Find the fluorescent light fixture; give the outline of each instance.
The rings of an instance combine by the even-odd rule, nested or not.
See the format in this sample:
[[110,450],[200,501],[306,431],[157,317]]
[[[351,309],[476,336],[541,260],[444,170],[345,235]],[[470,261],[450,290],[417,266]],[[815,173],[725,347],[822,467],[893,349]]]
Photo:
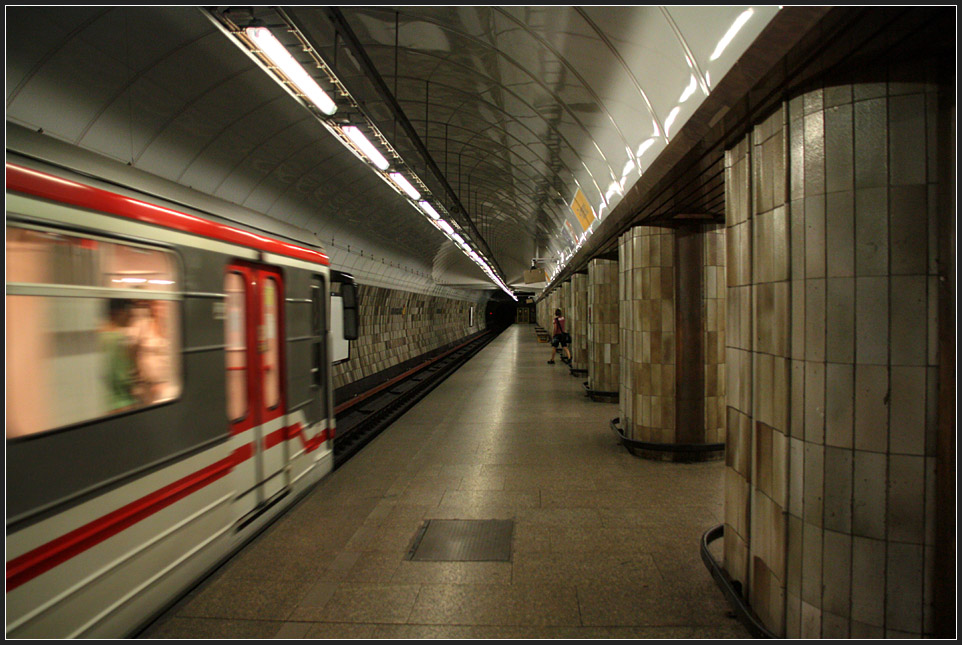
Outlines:
[[717,45],[709,60],[713,61],[719,58],[738,32],[750,18],[753,14],[753,9],[749,8],[740,14],[726,33]]
[[440,216],[430,203],[426,201],[422,200],[417,203],[425,213],[435,220],[439,220]]
[[449,235],[454,235],[454,230],[449,223],[444,220],[437,220],[437,224],[443,231]]
[[401,173],[393,172],[388,175],[394,183],[400,188],[410,197],[414,200],[420,200],[420,194],[408,180]]
[[149,284],[162,285],[169,285],[174,284],[174,281],[170,280],[168,280],[152,279],[148,281]]
[[387,170],[389,164],[387,160],[375,147],[356,126],[345,126],[341,129],[347,137],[356,145],[373,164],[381,170]]
[[317,83],[291,55],[287,50],[273,35],[268,28],[261,27],[247,27],[245,31],[247,35],[265,56],[290,80],[292,84],[316,106],[320,111],[329,116],[336,112],[337,107],[333,100],[319,87]]
[[147,279],[143,278],[126,277],[119,279],[112,279],[112,282],[118,283],[135,284],[142,284],[147,282]]

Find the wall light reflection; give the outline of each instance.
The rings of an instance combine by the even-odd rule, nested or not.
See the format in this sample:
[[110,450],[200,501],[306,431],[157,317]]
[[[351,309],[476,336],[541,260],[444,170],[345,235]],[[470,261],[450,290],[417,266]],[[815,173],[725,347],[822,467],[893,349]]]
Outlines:
[[753,9],[749,8],[740,14],[718,44],[709,59],[711,61],[718,59],[737,34],[738,32],[751,17],[755,13]]

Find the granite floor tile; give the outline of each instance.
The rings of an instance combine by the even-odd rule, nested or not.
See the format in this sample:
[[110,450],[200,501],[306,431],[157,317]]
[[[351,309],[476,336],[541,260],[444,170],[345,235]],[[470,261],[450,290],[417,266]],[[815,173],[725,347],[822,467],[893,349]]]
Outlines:
[[368,639],[373,638],[378,625],[372,624],[338,623],[336,622],[323,622],[319,623],[311,623],[309,629],[303,638],[310,639],[346,639]]
[[592,555],[538,551],[522,551],[514,554],[513,560],[512,583],[522,585],[592,584],[602,580],[614,586],[622,585],[657,588],[665,582],[650,553],[641,553],[630,556],[618,556],[605,552]]
[[288,617],[288,621],[304,621],[311,617],[316,615],[332,598],[338,587],[339,582],[322,581],[316,583],[299,599],[295,608]]
[[470,585],[426,584],[421,586],[421,591],[407,622],[423,624],[460,624],[464,625],[581,626],[575,589],[571,586],[554,587],[507,585]]
[[305,638],[313,623],[301,622],[290,622],[283,623],[276,633],[271,638],[279,640],[298,639]]
[[461,506],[466,507],[479,506],[477,507],[531,508],[538,507],[540,503],[540,495],[538,491],[513,491],[491,490],[460,490],[446,492],[440,502],[439,507]]
[[579,606],[582,624],[601,626],[680,626],[693,625],[696,618],[685,594],[670,591],[665,587],[638,585],[614,586],[601,581],[577,586]]
[[505,476],[501,475],[492,475],[477,475],[467,476],[462,479],[457,489],[461,491],[497,491],[506,489],[505,482]]
[[178,615],[184,617],[193,617],[256,620],[276,620],[285,621],[294,609],[298,600],[313,583],[309,580],[294,581],[283,578],[249,578],[239,579],[234,576],[224,576],[216,579],[190,600],[179,610]]
[[273,638],[283,623],[277,621],[261,620],[239,620],[175,616],[165,621],[157,623],[137,637],[147,639],[221,639],[228,640]]
[[302,612],[304,620],[315,622],[361,623],[365,624],[386,623],[406,623],[420,591],[420,585],[341,582],[324,607]]
[[391,582],[397,584],[512,584],[512,562],[440,562],[403,560],[394,572]]
[[361,553],[355,564],[344,576],[344,582],[388,583],[392,581],[395,573],[401,564],[404,551],[366,551]]
[[388,625],[378,627],[374,633],[374,638],[408,639],[471,639],[475,640],[508,639],[595,639],[612,637],[611,630],[605,628],[587,627],[523,626],[453,625]]

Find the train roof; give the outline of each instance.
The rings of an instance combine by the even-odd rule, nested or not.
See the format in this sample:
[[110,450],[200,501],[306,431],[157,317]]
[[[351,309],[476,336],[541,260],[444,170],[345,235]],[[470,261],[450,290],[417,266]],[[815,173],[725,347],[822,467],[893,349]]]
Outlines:
[[83,183],[12,163],[6,162],[6,190],[38,197],[191,234],[226,242],[262,251],[328,266],[330,265],[329,257],[324,252],[219,222]]

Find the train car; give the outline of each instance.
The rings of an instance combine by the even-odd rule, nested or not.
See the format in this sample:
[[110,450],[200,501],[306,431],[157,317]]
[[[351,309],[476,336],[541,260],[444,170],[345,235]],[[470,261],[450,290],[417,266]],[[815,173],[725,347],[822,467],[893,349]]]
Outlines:
[[[352,279],[331,270],[323,250],[230,223],[199,210],[8,152],[6,170],[6,631],[8,637],[120,637],[132,635],[253,536],[332,469],[335,422],[330,367],[337,347],[356,334],[357,303]],[[343,318],[331,319],[333,291]]]

